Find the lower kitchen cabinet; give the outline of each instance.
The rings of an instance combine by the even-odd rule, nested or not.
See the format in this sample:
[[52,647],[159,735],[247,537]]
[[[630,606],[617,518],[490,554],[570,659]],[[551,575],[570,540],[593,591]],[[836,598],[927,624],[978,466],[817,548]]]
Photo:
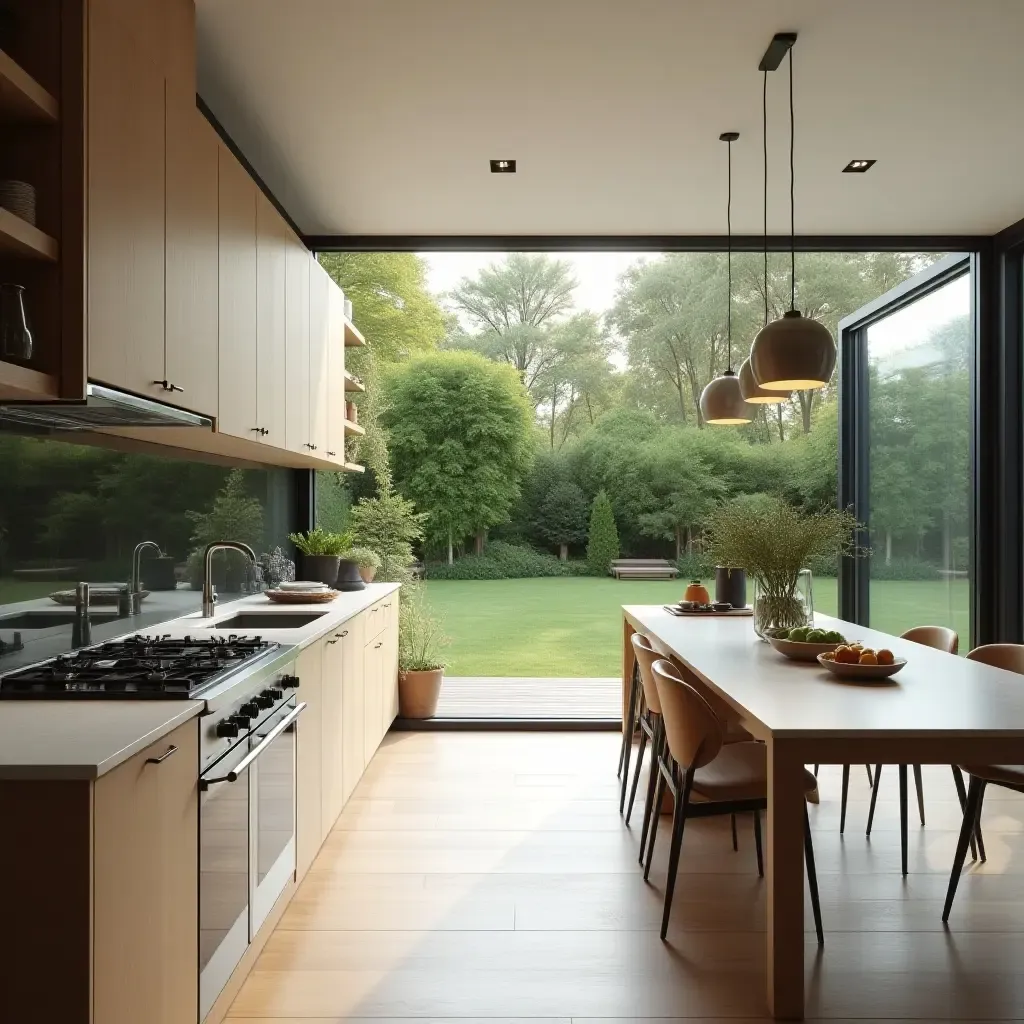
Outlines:
[[344,648],[346,628],[342,627],[321,640],[322,686],[322,710],[321,746],[322,762],[321,795],[321,839],[325,838],[335,823],[344,803],[343,784],[344,730],[343,722]]
[[367,614],[363,612],[345,624],[348,634],[343,644],[342,695],[343,805],[349,799],[363,773],[367,760],[364,738],[364,681],[362,676],[364,645]]
[[4,823],[4,839],[0,847],[0,868],[7,879],[18,879],[5,893],[0,949],[4,980],[0,990],[0,1021],[57,1021],[70,1024],[195,1024],[198,1004],[198,811],[196,781],[199,757],[199,722],[193,718],[97,780],[10,780],[0,782],[0,818]]
[[323,837],[322,814],[322,743],[323,697],[322,660],[323,640],[304,649],[296,658],[296,674],[300,681],[299,698],[308,705],[297,724],[298,732],[296,784],[296,880],[303,878],[319,850]]

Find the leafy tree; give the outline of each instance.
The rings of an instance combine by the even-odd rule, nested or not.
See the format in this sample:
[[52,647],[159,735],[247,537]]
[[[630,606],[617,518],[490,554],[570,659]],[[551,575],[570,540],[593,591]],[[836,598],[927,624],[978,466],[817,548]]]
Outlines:
[[446,352],[420,357],[392,369],[386,379],[387,407],[384,421],[389,430],[392,465],[397,488],[427,514],[427,540],[446,544],[451,563],[455,541],[474,533],[480,549],[486,529],[508,520],[533,454],[533,431],[530,401],[515,371],[471,353]]
[[[378,359],[389,364],[409,355],[435,348],[445,337],[445,315],[426,287],[426,268],[423,260],[414,253],[321,253],[317,259],[353,303],[354,318],[367,340],[368,349]],[[353,364],[362,375],[366,358],[360,350],[350,350]]]
[[619,555],[619,546],[617,529],[611,503],[606,492],[602,489],[594,498],[590,519],[587,552],[587,561],[592,575],[604,576],[609,573],[611,564]]
[[352,509],[350,515],[351,532],[355,546],[368,548],[380,557],[381,563],[376,576],[376,581],[408,583],[412,578],[411,568],[414,561],[413,544],[422,539],[426,515],[417,512],[413,503],[399,495],[390,486],[374,497],[361,499]]
[[572,311],[575,282],[568,263],[543,255],[512,253],[502,262],[489,265],[474,279],[464,278],[452,292],[450,298],[455,309],[464,316],[478,333],[458,340],[457,347],[471,348],[492,359],[509,363],[518,371],[521,380],[532,393],[542,375],[550,371],[560,356],[551,328]]
[[547,541],[559,547],[559,558],[563,561],[568,560],[568,545],[582,543],[587,537],[588,504],[582,490],[572,481],[562,480],[552,487],[538,509],[537,528]]

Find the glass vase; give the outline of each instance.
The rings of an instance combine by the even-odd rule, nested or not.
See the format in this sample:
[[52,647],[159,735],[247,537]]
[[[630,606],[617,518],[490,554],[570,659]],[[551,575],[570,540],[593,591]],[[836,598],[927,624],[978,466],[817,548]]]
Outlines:
[[33,341],[26,316],[24,302],[24,287],[13,283],[2,283],[0,287],[0,359],[13,362],[27,364],[31,359],[33,352]]
[[753,622],[755,633],[764,641],[769,630],[785,628],[789,629],[813,624],[813,608],[812,575],[810,569],[803,569],[791,580],[782,584],[769,584],[759,577],[754,576],[753,611]]

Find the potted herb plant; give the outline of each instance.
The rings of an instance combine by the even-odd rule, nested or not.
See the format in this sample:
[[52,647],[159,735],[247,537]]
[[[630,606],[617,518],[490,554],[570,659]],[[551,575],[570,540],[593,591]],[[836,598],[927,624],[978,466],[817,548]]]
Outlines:
[[420,588],[414,586],[401,603],[399,618],[399,702],[400,716],[409,719],[428,719],[435,715],[444,675],[445,665],[440,652],[450,641],[443,631],[440,624],[427,608]]
[[355,562],[362,580],[367,584],[373,582],[375,575],[381,564],[381,558],[375,551],[366,547],[354,547],[345,553],[345,558]]
[[709,520],[707,534],[709,552],[718,564],[743,568],[754,583],[753,616],[755,632],[764,639],[769,630],[807,625],[813,620],[813,600],[809,565],[829,557],[857,553],[854,540],[859,524],[849,511],[826,507],[810,512],[804,511],[775,496],[753,495],[737,499],[719,508]]
[[302,556],[302,572],[305,579],[322,582],[331,587],[337,586],[341,553],[348,547],[348,539],[345,535],[316,528],[305,533],[292,533],[290,539]]

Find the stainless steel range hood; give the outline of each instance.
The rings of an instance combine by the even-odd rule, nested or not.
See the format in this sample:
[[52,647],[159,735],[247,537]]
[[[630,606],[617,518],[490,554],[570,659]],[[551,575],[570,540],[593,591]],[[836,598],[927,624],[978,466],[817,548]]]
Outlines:
[[210,418],[121,391],[90,383],[86,388],[86,397],[84,401],[0,403],[0,429],[31,431],[88,431],[106,427],[198,427],[213,428]]

